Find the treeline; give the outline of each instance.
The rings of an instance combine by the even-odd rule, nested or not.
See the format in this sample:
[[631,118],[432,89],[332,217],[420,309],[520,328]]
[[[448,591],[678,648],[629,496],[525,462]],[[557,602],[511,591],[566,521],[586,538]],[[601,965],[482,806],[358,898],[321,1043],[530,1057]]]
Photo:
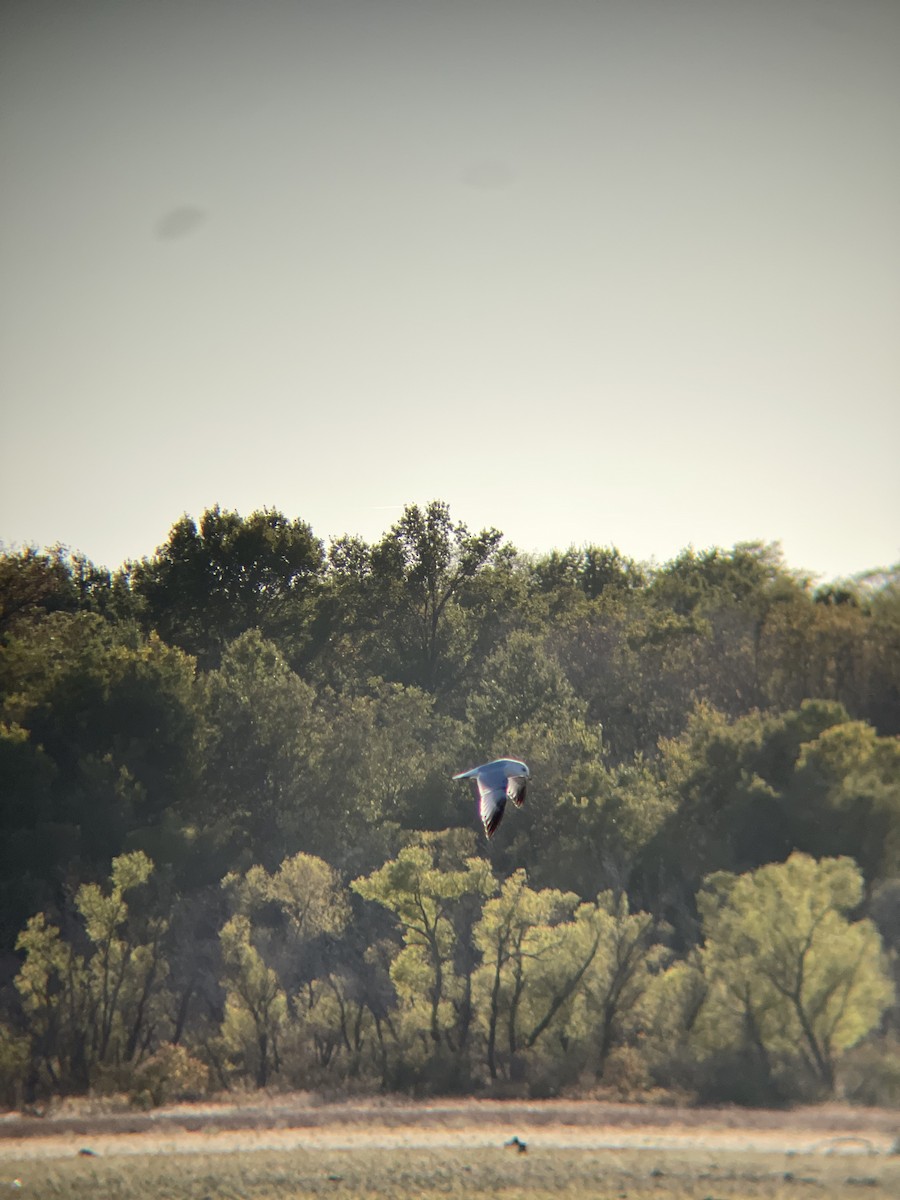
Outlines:
[[[473,534],[436,502],[411,507],[377,544],[346,537],[324,545],[305,523],[266,509],[246,517],[217,508],[179,521],[154,556],[110,572],[59,548],[0,555],[0,1088],[9,1103],[92,1089],[127,1090],[143,1102],[241,1084],[537,1094],[601,1087],[636,1096],[662,1088],[708,1100],[762,1102],[843,1094],[869,1102],[900,1102],[896,993],[900,933],[900,570],[816,587],[764,544],[685,553],[657,567],[600,546],[526,557],[490,528]],[[528,801],[485,843],[471,796],[451,774],[505,753],[526,759],[533,775]]]

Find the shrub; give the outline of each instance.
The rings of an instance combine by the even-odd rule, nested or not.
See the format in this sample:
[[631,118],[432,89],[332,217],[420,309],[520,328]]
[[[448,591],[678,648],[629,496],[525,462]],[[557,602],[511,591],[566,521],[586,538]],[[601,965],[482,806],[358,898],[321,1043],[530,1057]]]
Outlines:
[[839,1089],[844,1098],[852,1103],[882,1107],[900,1108],[900,1043],[894,1038],[879,1038],[867,1041],[847,1052],[842,1058],[839,1068]]
[[635,1100],[650,1089],[651,1081],[647,1063],[639,1048],[635,1046],[623,1045],[613,1049],[608,1056],[604,1065],[601,1080],[603,1086],[611,1089],[624,1100]]
[[197,1099],[207,1092],[209,1084],[208,1068],[201,1062],[191,1056],[183,1046],[165,1042],[155,1053],[135,1069],[130,1090],[132,1102],[143,1107],[158,1106],[172,1101]]
[[12,1108],[17,1107],[21,1102],[24,1083],[28,1065],[30,1047],[29,1038],[14,1033],[5,1024],[0,1024],[0,1105]]

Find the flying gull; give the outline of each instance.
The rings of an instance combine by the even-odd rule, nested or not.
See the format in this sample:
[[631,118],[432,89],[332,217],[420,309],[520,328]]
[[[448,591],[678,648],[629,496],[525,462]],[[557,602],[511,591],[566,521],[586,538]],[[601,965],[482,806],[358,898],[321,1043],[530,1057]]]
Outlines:
[[453,776],[454,780],[474,778],[478,787],[481,817],[487,838],[491,838],[499,825],[503,815],[507,799],[511,799],[517,807],[521,807],[525,799],[527,781],[530,777],[529,769],[524,762],[510,759],[499,759]]

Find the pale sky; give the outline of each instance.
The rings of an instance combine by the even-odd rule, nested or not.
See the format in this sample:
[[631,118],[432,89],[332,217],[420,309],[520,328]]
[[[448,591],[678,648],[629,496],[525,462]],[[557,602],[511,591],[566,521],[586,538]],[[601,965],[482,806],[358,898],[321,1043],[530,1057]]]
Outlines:
[[900,547],[900,0],[2,0],[0,19],[0,394],[3,403],[0,538],[8,546],[62,542],[108,567],[153,552],[178,517],[217,504],[246,513],[266,505],[306,520],[323,539],[350,531],[373,541],[399,517],[403,504],[441,498],[474,529],[493,524],[526,552],[594,542],[661,563],[685,547],[780,540],[789,565],[829,579],[898,561]]

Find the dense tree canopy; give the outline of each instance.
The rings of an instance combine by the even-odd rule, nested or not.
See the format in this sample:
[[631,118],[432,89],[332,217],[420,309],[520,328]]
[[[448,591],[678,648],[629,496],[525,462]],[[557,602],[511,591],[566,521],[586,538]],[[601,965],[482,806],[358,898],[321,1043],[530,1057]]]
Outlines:
[[[373,545],[348,535],[324,545],[305,522],[265,508],[246,517],[217,507],[178,521],[154,555],[111,572],[57,547],[0,554],[0,1093],[15,1101],[55,1091],[126,1089],[143,1103],[237,1083],[449,1090],[488,1088],[527,1095],[601,1084],[632,1096],[663,1086],[711,1099],[760,1101],[839,1094],[855,1060],[881,1037],[879,1063],[900,1063],[889,1039],[900,1026],[893,985],[900,966],[900,569],[819,586],[786,566],[777,547],[758,543],[685,552],[657,567],[600,544],[525,556],[491,527],[473,533],[436,501],[413,506]],[[530,762],[528,803],[485,844],[470,791],[450,779],[454,772],[507,753]]]
[[[323,547],[308,525],[271,510],[256,511],[247,518],[215,506],[204,513],[199,524],[185,515],[173,527],[168,539],[153,557],[127,566],[128,582],[145,626],[158,632],[165,640],[195,655],[202,666],[216,665],[228,643],[246,630],[258,629],[267,634],[304,624],[304,601],[310,581],[316,578],[323,568]],[[292,628],[292,640],[298,635]]]

